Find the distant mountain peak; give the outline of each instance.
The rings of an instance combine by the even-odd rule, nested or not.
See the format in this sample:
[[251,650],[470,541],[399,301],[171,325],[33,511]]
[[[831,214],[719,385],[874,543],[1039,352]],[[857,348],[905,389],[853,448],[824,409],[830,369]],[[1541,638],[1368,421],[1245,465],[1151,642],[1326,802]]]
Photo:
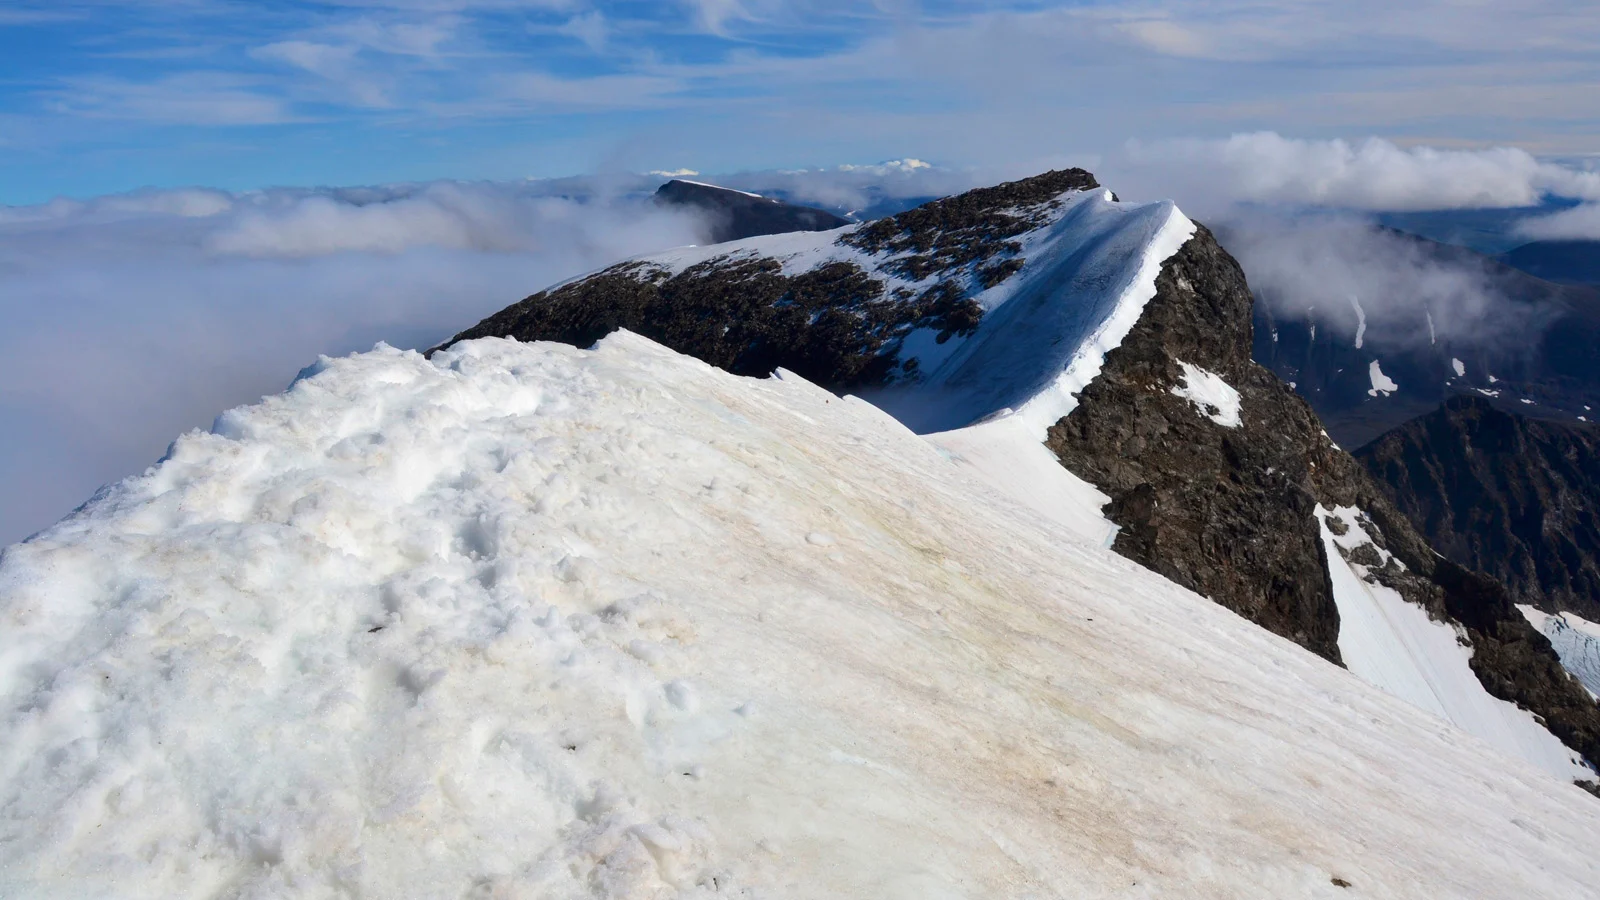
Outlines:
[[778,201],[753,193],[694,180],[675,178],[658,188],[654,201],[662,205],[696,209],[706,214],[710,221],[710,243],[720,243],[767,235],[804,231],[826,231],[852,224],[848,220],[824,210]]

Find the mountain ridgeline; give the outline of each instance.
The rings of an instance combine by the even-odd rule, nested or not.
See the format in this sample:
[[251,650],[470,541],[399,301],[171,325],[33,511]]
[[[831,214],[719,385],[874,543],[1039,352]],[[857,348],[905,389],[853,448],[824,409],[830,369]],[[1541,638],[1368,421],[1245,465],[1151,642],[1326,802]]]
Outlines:
[[[1521,617],[1504,585],[1438,556],[1361,464],[1331,441],[1312,406],[1252,355],[1254,302],[1243,271],[1206,228],[1189,223],[1169,204],[1121,205],[1084,170],[1066,170],[946,198],[888,218],[823,234],[785,235],[675,251],[622,263],[516,303],[451,340],[497,336],[588,345],[622,327],[737,374],[763,375],[783,367],[836,391],[877,391],[884,407],[919,432],[943,431],[1008,412],[1041,424],[1038,436],[1072,473],[1110,497],[1103,514],[1119,527],[1112,549],[1331,661],[1340,662],[1340,620],[1322,523],[1331,509],[1353,510],[1370,543],[1339,552],[1371,582],[1394,590],[1438,621],[1454,622],[1472,650],[1470,668],[1488,694],[1531,710],[1571,749],[1600,761],[1600,707],[1562,668],[1548,640]],[[1191,379],[1215,379],[1237,408],[1236,420],[1212,402],[1196,402]],[[1134,301],[1136,272],[1155,286]]]
[[661,206],[690,208],[702,212],[709,221],[711,242],[718,243],[759,236],[802,231],[824,231],[852,224],[848,220],[824,210],[787,203],[744,192],[675,178],[659,188],[653,199]]
[[1499,409],[1484,399],[1466,395],[1453,397],[1438,409],[1388,433],[1355,453],[1393,501],[1442,554],[1471,568],[1493,575],[1507,586],[1517,601],[1553,612],[1569,610],[1591,620],[1600,620],[1600,427],[1532,419]]
[[1309,400],[1333,437],[1343,447],[1354,449],[1433,409],[1450,397],[1467,394],[1534,417],[1574,423],[1600,405],[1600,289],[1587,285],[1554,283],[1521,271],[1492,256],[1386,229],[1373,237],[1417,264],[1457,275],[1484,293],[1496,317],[1462,334],[1451,333],[1448,314],[1411,297],[1371,297],[1365,301],[1388,311],[1388,319],[1368,329],[1364,314],[1359,325],[1292,297],[1268,295],[1255,308],[1254,357]]

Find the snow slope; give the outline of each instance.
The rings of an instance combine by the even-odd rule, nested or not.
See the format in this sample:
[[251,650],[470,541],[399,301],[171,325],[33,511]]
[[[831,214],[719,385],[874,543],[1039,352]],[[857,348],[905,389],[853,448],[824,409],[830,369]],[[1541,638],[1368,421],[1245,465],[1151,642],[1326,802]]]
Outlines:
[[[1374,685],[1474,735],[1510,755],[1517,756],[1564,779],[1593,779],[1594,773],[1528,712],[1488,694],[1470,667],[1471,649],[1463,644],[1464,634],[1453,624],[1431,620],[1425,610],[1404,600],[1396,590],[1365,580],[1366,568],[1348,561],[1338,551],[1373,543],[1360,524],[1361,511],[1344,506],[1330,511],[1318,505],[1317,512],[1340,618],[1339,649],[1349,670]],[[1337,536],[1327,522],[1334,517],[1348,530]]]
[[[1067,195],[1053,223],[1022,240],[1025,264],[1021,274],[978,297],[988,310],[975,335],[948,341],[942,359],[922,362],[927,376],[911,387],[874,396],[874,401],[918,432],[950,430],[1013,409],[1042,441],[1048,428],[1077,407],[1076,394],[1099,374],[1105,354],[1118,346],[1138,320],[1146,304],[1155,294],[1160,265],[1194,235],[1196,228],[1170,201],[1140,205],[1113,202],[1109,192],[1098,190]],[[933,350],[932,335],[924,335],[925,352]]]
[[1590,622],[1569,612],[1551,615],[1528,605],[1518,605],[1519,609],[1532,625],[1549,639],[1564,667],[1586,687],[1592,695],[1600,697],[1600,624]]
[[[895,350],[900,360],[917,359],[917,375],[871,395],[871,400],[919,433],[951,431],[1010,410],[1032,425],[1040,442],[1049,426],[1076,408],[1075,394],[1099,374],[1105,354],[1120,344],[1155,293],[1160,266],[1196,233],[1196,226],[1169,201],[1141,204],[1115,202],[1109,190],[1066,191],[1036,209],[1044,223],[1016,238],[1020,272],[971,296],[985,311],[975,333],[938,342],[939,328],[914,330]],[[684,247],[631,260],[643,280],[664,280],[704,263],[727,266],[758,259],[777,260],[784,276],[797,276],[838,262],[857,267],[886,285],[886,294],[917,295],[952,275],[943,269],[917,282],[898,273],[897,266],[910,253],[869,253],[845,241],[861,225],[829,232],[799,232],[764,236],[708,246]]]
[[874,408],[788,377],[741,380],[622,332],[590,351],[493,339],[467,342],[429,359],[385,348],[319,364],[284,394],[221,416],[213,433],[185,435],[152,471],[112,487],[0,563],[0,897],[326,897],[655,898],[678,897],[1588,897],[1600,879],[1600,803],[1086,540],[997,490]]

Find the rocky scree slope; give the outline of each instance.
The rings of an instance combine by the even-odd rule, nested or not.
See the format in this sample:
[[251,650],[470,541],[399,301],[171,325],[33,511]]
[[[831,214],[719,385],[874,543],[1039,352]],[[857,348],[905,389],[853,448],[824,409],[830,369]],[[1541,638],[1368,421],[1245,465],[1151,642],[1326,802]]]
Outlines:
[[1387,495],[1439,552],[1467,567],[1490,574],[1505,584],[1516,601],[1553,612],[1570,610],[1590,620],[1600,620],[1600,428],[1531,419],[1502,410],[1480,398],[1457,395],[1433,412],[1386,434],[1355,453]]
[[[1315,508],[1359,508],[1376,545],[1356,550],[1371,576],[1433,616],[1462,624],[1473,647],[1471,667],[1490,694],[1536,713],[1557,737],[1591,761],[1600,760],[1600,708],[1562,668],[1547,639],[1528,624],[1500,583],[1438,556],[1362,467],[1329,439],[1308,402],[1251,358],[1251,294],[1241,268],[1204,228],[1162,267],[1155,296],[1119,347],[1107,354],[1101,374],[1081,392],[1078,407],[1049,430],[1048,445],[1069,469],[1112,497],[1105,514],[1120,526],[1114,549],[1331,660],[1339,661],[1339,622]],[[1232,427],[1179,393],[1195,369],[1218,375],[1238,392],[1239,424]]]
[[[1036,417],[1039,396],[1072,390],[1076,398],[1051,398],[1039,431],[1066,467],[1111,498],[1104,513],[1121,528],[1113,549],[1328,659],[1339,663],[1339,620],[1316,507],[1361,509],[1383,559],[1368,570],[1435,617],[1460,621],[1474,645],[1473,670],[1493,696],[1521,704],[1545,719],[1554,734],[1591,760],[1600,759],[1600,710],[1563,671],[1547,640],[1528,624],[1497,585],[1437,556],[1353,459],[1330,441],[1311,407],[1269,371],[1251,361],[1253,299],[1241,268],[1203,227],[1159,254],[1153,298],[1134,307],[1125,338],[1106,340],[1106,325],[1120,313],[1081,314],[1077,306],[1104,305],[1100,291],[1131,268],[1123,250],[1149,253],[1175,211],[1121,206],[1087,172],[1071,169],[958,195],[879,221],[830,233],[768,237],[635,259],[534,295],[452,339],[500,336],[588,345],[623,327],[737,374],[764,375],[781,366],[836,391],[878,388],[885,407],[919,432],[940,431],[1013,410]],[[1062,338],[1109,349],[1084,378],[1067,378],[1081,355]],[[1066,228],[1082,237],[1053,250],[1044,237]],[[1109,218],[1119,226],[1096,231],[1094,222]]]
[[849,220],[824,210],[789,203],[741,191],[696,182],[675,179],[664,184],[654,195],[654,201],[660,205],[692,208],[702,211],[710,220],[710,241],[718,243],[759,236],[802,231],[826,231],[852,224]]

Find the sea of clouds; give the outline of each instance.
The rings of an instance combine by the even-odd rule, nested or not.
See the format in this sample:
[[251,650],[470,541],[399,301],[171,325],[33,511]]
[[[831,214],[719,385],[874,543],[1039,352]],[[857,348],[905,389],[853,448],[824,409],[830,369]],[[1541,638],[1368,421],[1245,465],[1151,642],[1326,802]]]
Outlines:
[[[220,411],[279,390],[317,356],[367,349],[376,343],[425,348],[542,287],[630,256],[703,241],[708,224],[689,212],[660,208],[649,199],[665,173],[495,183],[450,182],[357,188],[279,189],[234,193],[206,189],[158,190],[0,209],[0,426],[0,545],[23,538],[68,512],[101,485],[144,469],[182,432],[209,424]],[[1446,271],[1419,276],[1415,256],[1396,249],[1359,214],[1372,211],[1530,206],[1553,194],[1586,203],[1522,223],[1527,235],[1600,236],[1600,173],[1535,158],[1519,150],[1445,151],[1399,147],[1383,142],[1300,141],[1260,133],[1225,140],[1133,144],[1107,155],[1030,161],[1002,168],[954,169],[907,160],[879,165],[703,176],[708,180],[842,211],[885,209],[1070,163],[1090,167],[1125,199],[1173,197],[1194,217],[1223,224],[1247,270],[1283,296],[1347,290],[1340,277],[1358,282],[1369,310],[1428,284],[1483,320],[1493,301],[1472,278]],[[1318,207],[1310,218],[1283,211]]]

